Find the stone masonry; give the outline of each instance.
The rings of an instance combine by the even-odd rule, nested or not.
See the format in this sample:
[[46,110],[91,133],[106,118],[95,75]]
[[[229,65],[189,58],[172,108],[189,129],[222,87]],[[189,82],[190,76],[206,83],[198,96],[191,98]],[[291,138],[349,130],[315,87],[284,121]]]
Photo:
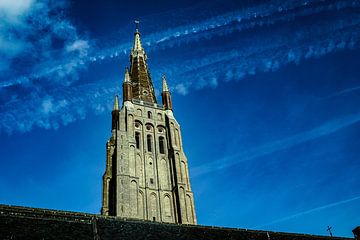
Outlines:
[[183,149],[180,126],[173,114],[171,97],[164,75],[163,79],[162,100],[163,105],[158,105],[146,61],[147,57],[141,43],[139,32],[137,28],[134,35],[134,45],[130,55],[130,69],[126,69],[123,87],[123,104],[120,110],[118,99],[116,95],[112,116],[112,134],[106,145],[106,168],[103,178],[102,214],[108,216],[116,216],[162,222],[175,223],[196,224],[196,218],[193,194],[191,190],[187,159]]

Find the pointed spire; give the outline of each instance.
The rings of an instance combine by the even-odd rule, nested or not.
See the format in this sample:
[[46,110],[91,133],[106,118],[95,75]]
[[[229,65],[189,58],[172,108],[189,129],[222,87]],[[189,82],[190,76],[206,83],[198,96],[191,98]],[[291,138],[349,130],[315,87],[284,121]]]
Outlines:
[[130,83],[130,79],[129,70],[126,66],[125,72],[124,83]]
[[167,84],[165,75],[163,75],[162,80],[162,92],[161,94],[162,98],[162,102],[166,110],[172,110],[172,104],[171,95]]
[[132,100],[132,86],[130,76],[129,70],[126,66],[125,73],[125,75],[123,85],[123,103]]
[[138,27],[139,23],[139,20],[135,20],[136,27],[134,35],[135,35],[134,40],[133,51],[143,51],[143,48],[141,43],[140,34]]
[[113,108],[113,111],[118,111],[119,109],[119,102],[118,97],[116,94]]
[[162,77],[162,92],[169,92],[168,86],[166,81],[166,77],[164,74]]
[[[130,58],[130,66],[129,73],[132,86],[131,91],[132,89],[132,94],[130,100],[135,99],[151,103],[157,103],[156,97],[147,64],[147,57],[144,49],[141,44],[140,33],[138,28],[139,20],[135,21],[136,25],[134,36],[134,45],[131,51]],[[126,99],[123,100],[126,101]]]

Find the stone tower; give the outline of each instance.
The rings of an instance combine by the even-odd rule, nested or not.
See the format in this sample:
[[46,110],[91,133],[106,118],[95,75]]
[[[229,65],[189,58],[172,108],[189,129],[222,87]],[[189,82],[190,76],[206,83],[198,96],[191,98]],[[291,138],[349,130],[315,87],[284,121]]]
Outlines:
[[123,103],[120,110],[118,97],[116,95],[112,115],[112,134],[106,145],[106,168],[103,178],[103,192],[101,213],[105,215],[116,216],[162,222],[196,224],[196,219],[193,194],[191,190],[188,169],[188,162],[183,150],[180,127],[173,114],[171,95],[164,75],[162,79],[162,105],[157,104],[156,97],[147,64],[147,57],[141,43],[140,34],[136,26],[133,46],[130,56],[130,69],[126,68],[123,86]]

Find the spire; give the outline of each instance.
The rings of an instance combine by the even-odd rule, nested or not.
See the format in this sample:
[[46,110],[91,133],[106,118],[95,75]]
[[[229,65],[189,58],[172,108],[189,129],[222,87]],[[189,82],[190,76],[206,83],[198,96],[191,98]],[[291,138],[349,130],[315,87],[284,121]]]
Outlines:
[[131,100],[134,99],[146,102],[153,103],[157,103],[153,85],[148,68],[147,63],[147,57],[145,51],[141,45],[140,34],[138,26],[139,22],[137,19],[135,22],[136,26],[134,36],[134,45],[131,52],[130,56],[130,60],[131,64],[130,66],[129,75],[132,87],[131,89],[132,93],[132,97]]
[[119,104],[118,97],[116,94],[115,98],[112,114],[112,130],[120,129],[119,128],[119,112],[120,114],[119,108]]
[[136,28],[135,27],[134,39],[133,52],[137,52],[140,53],[138,52],[144,53],[144,50],[141,43],[139,28],[138,29],[139,24],[139,20],[135,20]]
[[162,92],[169,92],[168,86],[166,81],[166,77],[164,74],[162,77]]
[[130,79],[129,70],[126,66],[125,72],[124,83],[130,83],[131,82]]
[[161,94],[162,98],[162,102],[166,110],[172,110],[172,104],[171,95],[167,84],[165,75],[163,75],[162,80],[162,92]]
[[132,93],[132,86],[130,78],[130,76],[128,68],[126,68],[125,71],[125,75],[123,85],[123,103],[129,101],[133,100],[132,99],[133,94]]
[[113,111],[118,111],[119,109],[119,102],[118,97],[116,94],[113,108]]

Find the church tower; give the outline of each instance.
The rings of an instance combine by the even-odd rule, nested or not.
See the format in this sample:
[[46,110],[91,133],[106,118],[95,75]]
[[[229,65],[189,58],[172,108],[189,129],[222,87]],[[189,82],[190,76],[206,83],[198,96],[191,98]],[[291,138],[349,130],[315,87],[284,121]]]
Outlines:
[[162,105],[158,104],[147,64],[147,57],[141,42],[138,25],[134,34],[134,43],[130,55],[130,68],[126,68],[123,85],[123,102],[120,110],[118,97],[116,95],[112,115],[112,134],[106,145],[106,168],[103,178],[103,192],[101,213],[105,215],[139,219],[162,222],[189,224],[196,224],[196,219],[193,194],[191,190],[188,168],[188,162],[183,150],[180,127],[173,114],[171,95],[164,75],[162,79]]

